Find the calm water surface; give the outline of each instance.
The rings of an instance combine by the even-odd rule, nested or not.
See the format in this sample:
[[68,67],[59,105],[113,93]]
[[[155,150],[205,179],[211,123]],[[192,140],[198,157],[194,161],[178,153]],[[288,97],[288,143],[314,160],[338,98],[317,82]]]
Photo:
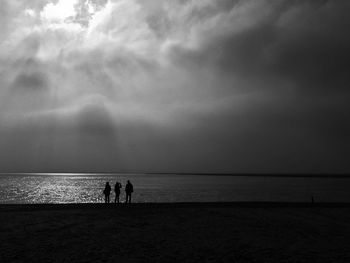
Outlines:
[[[344,178],[299,178],[287,177],[283,178],[273,177],[220,176],[177,175],[125,174],[9,174],[1,174],[0,179],[0,203],[91,203],[102,202],[103,198],[102,192],[106,181],[110,182],[112,188],[117,180],[121,182],[124,188],[126,180],[130,179],[134,186],[134,191],[133,202],[199,202],[222,201],[310,201],[312,194],[316,201],[331,202],[350,202],[350,179]],[[121,196],[123,202],[125,197],[123,190]],[[114,199],[114,192],[110,198]]]

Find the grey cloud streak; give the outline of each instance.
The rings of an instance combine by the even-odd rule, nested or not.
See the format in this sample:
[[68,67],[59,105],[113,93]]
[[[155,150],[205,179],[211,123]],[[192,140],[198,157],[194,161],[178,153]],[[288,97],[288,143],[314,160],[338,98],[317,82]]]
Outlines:
[[[1,45],[2,63],[0,75],[1,91],[0,157],[3,161],[0,167],[3,171],[103,172],[118,171],[190,172],[319,173],[350,173],[350,124],[346,115],[349,110],[349,38],[346,33],[350,20],[347,16],[350,7],[348,1],[221,1],[107,1],[99,3],[101,10],[110,8],[98,25],[92,20],[87,24],[96,27],[88,33],[94,37],[78,45],[70,40],[79,41],[89,36],[63,29],[47,28],[30,33],[22,39],[5,29],[0,35],[19,40],[15,46]],[[21,22],[10,22],[15,12],[4,11],[7,28],[21,28]],[[28,8],[29,4],[16,0],[18,11]],[[39,13],[47,3],[39,2],[34,8]],[[119,5],[128,17],[120,17]],[[8,55],[7,50],[17,51]]]

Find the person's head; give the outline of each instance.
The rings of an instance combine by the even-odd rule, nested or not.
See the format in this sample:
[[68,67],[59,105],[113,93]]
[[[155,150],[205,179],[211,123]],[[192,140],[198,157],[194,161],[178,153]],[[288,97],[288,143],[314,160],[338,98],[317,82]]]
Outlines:
[[109,182],[106,182],[106,185],[109,185]]
[[127,183],[130,184],[130,180],[127,180]]

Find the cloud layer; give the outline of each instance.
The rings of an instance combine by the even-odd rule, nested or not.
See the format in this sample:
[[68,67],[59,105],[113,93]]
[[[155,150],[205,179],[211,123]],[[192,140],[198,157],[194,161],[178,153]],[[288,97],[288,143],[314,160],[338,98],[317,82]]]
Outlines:
[[33,1],[15,0],[3,0],[0,9],[0,87],[0,165],[1,171],[82,172],[138,171],[147,172],[282,172],[343,173],[350,172],[350,124],[346,114],[349,110],[349,84],[350,38],[347,33],[350,22],[347,14],[350,9],[348,1],[318,1],[210,0],[155,0],[151,1],[131,0],[39,0]]

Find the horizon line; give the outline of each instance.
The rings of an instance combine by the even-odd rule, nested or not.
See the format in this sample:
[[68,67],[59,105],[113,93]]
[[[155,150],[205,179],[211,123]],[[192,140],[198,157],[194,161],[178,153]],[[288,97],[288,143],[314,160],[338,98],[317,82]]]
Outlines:
[[211,173],[213,172],[207,173],[197,172],[193,173],[189,172],[0,172],[0,175],[61,175],[112,175],[123,175],[121,174],[130,175],[136,175],[134,174],[143,175],[184,175],[207,176],[231,176],[236,177],[240,176],[253,177],[313,177],[336,178],[350,178],[350,173],[277,173],[279,172],[273,173],[240,173],[242,172],[236,173]]

